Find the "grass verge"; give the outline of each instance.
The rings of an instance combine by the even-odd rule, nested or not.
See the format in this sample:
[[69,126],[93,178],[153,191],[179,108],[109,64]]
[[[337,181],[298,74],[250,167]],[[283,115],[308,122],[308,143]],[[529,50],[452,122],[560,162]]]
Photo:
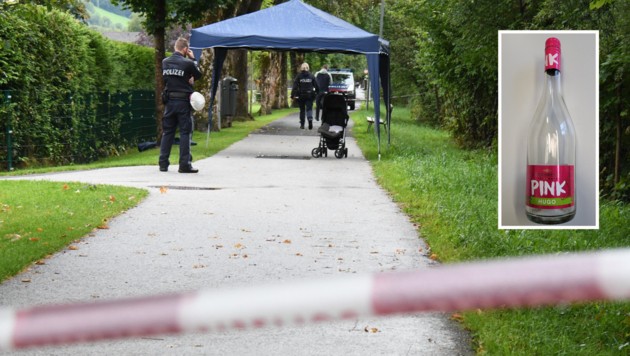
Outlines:
[[[382,157],[378,162],[375,134],[367,131],[365,116],[372,115],[366,111],[358,111],[352,114],[355,124],[353,134],[367,159],[370,160],[377,179],[410,218],[421,227],[420,232],[440,260],[446,263],[477,259],[590,250],[630,246],[630,207],[624,204],[604,201],[600,203],[600,230],[498,230],[497,211],[497,157],[495,151],[461,151],[446,132],[417,124],[408,110],[397,108],[394,112],[391,147],[387,147],[387,135],[382,131]],[[627,355],[630,349],[630,303],[604,302],[513,310],[481,311],[464,313],[463,325],[471,331],[477,352],[481,354],[502,355],[506,354]]]
[[88,234],[94,230],[107,228],[107,220],[138,204],[148,194],[147,190],[103,185],[91,185],[83,183],[66,183],[39,181],[14,181],[0,180],[0,281],[17,274],[28,265],[62,249],[72,242]]

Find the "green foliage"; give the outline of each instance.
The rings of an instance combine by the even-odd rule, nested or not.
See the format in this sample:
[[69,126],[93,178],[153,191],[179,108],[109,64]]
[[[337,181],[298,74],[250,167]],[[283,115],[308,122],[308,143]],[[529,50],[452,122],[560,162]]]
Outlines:
[[16,5],[0,13],[0,38],[6,39],[0,45],[0,87],[4,99],[11,95],[9,104],[0,102],[0,157],[5,158],[7,150],[5,132],[12,130],[13,149],[18,163],[29,165],[36,158],[42,163],[67,163],[68,152],[79,152],[78,160],[90,160],[101,154],[97,148],[85,146],[85,136],[94,124],[94,118],[86,117],[86,113],[93,109],[99,92],[138,88],[149,89],[154,87],[152,51],[147,48],[113,42],[90,30],[67,14],[40,6],[28,5]]

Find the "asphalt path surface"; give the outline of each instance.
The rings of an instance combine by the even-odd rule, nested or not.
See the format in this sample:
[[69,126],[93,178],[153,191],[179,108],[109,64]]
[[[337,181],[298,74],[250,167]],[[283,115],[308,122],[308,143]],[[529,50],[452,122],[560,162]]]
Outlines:
[[[179,174],[175,165],[167,172],[159,172],[157,165],[58,173],[26,177],[55,181],[76,181],[148,188],[150,195],[136,207],[109,222],[109,229],[95,231],[74,245],[79,248],[64,250],[0,285],[0,305],[17,308],[30,306],[144,296],[204,289],[228,288],[387,271],[431,268],[436,265],[428,256],[428,250],[417,230],[387,194],[376,183],[370,166],[351,137],[347,138],[348,158],[336,159],[331,151],[327,157],[311,158],[311,150],[318,145],[317,122],[313,130],[300,130],[296,113],[270,124],[212,157],[194,162],[199,174]],[[423,313],[414,315],[399,315],[260,329],[158,336],[27,350],[19,355],[376,355],[462,355],[471,353],[469,337],[449,315],[440,313]],[[205,136],[197,134],[196,140],[204,144]]]

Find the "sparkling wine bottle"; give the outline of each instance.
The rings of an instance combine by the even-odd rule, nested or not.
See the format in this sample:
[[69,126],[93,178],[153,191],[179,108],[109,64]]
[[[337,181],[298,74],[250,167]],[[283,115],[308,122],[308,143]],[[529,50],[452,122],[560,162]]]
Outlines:
[[574,217],[576,212],[575,177],[576,139],[574,127],[562,95],[561,70],[561,48],[560,41],[552,36],[545,41],[545,85],[540,101],[529,129],[527,154],[526,199],[526,214],[529,220],[543,224],[557,224],[569,221]]

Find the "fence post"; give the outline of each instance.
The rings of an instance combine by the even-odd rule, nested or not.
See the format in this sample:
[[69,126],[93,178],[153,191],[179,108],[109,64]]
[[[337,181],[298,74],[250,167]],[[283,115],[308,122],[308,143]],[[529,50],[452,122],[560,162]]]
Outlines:
[[8,108],[7,113],[6,138],[7,136],[7,167],[8,171],[13,171],[12,159],[13,159],[12,139],[12,135],[13,131],[11,125],[12,111],[9,107],[11,100],[11,95],[8,91],[4,91],[4,105]]

